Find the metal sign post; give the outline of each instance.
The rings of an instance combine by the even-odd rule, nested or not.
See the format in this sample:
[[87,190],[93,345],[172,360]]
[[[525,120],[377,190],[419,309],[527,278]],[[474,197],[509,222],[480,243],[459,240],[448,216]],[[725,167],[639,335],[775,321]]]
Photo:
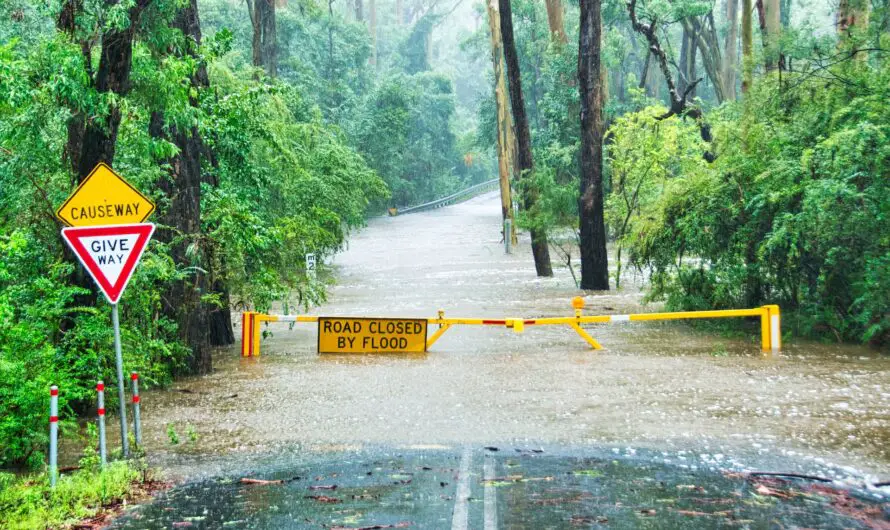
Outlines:
[[113,302],[112,307],[112,320],[114,331],[114,344],[116,360],[117,383],[120,409],[119,413],[120,421],[122,445],[122,453],[124,458],[128,458],[129,454],[129,444],[127,430],[126,405],[125,396],[122,353],[120,335],[118,304]]

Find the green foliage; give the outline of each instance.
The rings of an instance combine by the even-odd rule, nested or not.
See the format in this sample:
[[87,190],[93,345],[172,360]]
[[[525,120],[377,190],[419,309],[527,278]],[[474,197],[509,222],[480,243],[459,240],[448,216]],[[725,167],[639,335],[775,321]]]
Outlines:
[[397,75],[379,85],[368,97],[350,126],[350,135],[371,166],[383,177],[392,193],[392,203],[400,206],[414,204],[440,197],[457,189],[461,183],[454,177],[454,168],[463,164],[456,150],[456,138],[451,129],[451,120],[455,110],[453,88],[448,78],[431,72],[412,75]]
[[171,423],[167,425],[166,433],[170,444],[175,445],[179,444],[179,437],[175,429],[175,425]]
[[[688,149],[698,143],[696,126],[679,127],[668,141],[664,136],[666,122],[655,124],[647,110],[617,122],[612,159],[613,172],[641,186],[642,193],[622,241],[631,251],[631,262],[653,274],[652,298],[665,300],[672,309],[694,309],[753,306],[768,302],[781,304],[799,332],[885,344],[890,336],[888,267],[890,257],[890,177],[889,170],[890,110],[887,105],[890,65],[885,59],[849,60],[831,71],[843,83],[829,83],[805,74],[763,78],[747,96],[743,104],[728,105],[708,115],[714,127],[719,157],[713,165],[699,163]],[[620,194],[608,200],[612,226],[629,211]],[[664,165],[664,156],[678,143],[685,152],[671,154]]]
[[47,475],[19,477],[9,473],[0,473],[0,517],[4,528],[14,529],[60,528],[95,515],[105,506],[122,501],[128,497],[135,484],[139,482],[141,472],[126,462],[113,462],[102,471],[83,470],[60,476],[55,489],[50,489]]

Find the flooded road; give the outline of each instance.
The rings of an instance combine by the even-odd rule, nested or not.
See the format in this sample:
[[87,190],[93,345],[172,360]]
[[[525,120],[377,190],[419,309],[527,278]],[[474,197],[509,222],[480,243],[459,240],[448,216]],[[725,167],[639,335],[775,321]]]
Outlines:
[[[759,350],[759,326],[729,334],[681,323],[628,322],[587,327],[606,350],[594,353],[569,327],[528,327],[522,335],[503,328],[454,327],[424,356],[319,356],[316,352],[317,335],[313,324],[270,324],[260,358],[240,359],[237,347],[218,352],[213,375],[180,381],[171,389],[143,393],[144,438],[151,463],[166,469],[174,478],[198,479],[274,470],[287,463],[307,462],[322,455],[364,454],[368,451],[443,451],[452,457],[464,447],[544,448],[548,454],[562,452],[632,457],[640,451],[659,464],[693,470],[765,470],[814,472],[831,478],[848,477],[857,482],[890,478],[890,360],[862,347],[793,342],[778,357],[763,357]],[[328,303],[309,312],[319,315],[434,317],[439,309],[451,317],[536,317],[572,315],[571,298],[579,294],[567,268],[556,265],[554,279],[536,279],[527,238],[508,256],[500,242],[500,212],[497,194],[489,194],[462,204],[421,214],[371,220],[332,264],[333,287]],[[640,279],[626,272],[621,291],[586,294],[586,314],[616,314],[658,310],[656,306],[641,306]]]

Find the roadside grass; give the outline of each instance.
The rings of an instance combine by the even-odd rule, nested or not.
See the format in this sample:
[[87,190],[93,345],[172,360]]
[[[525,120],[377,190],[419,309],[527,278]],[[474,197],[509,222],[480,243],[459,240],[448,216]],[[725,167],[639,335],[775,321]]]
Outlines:
[[50,488],[48,475],[44,473],[27,476],[17,476],[12,473],[0,473],[0,527],[11,530],[24,529],[63,528],[92,517],[135,497],[145,495],[146,471],[141,465],[121,461],[111,463],[102,471],[86,468],[59,477],[55,490]]

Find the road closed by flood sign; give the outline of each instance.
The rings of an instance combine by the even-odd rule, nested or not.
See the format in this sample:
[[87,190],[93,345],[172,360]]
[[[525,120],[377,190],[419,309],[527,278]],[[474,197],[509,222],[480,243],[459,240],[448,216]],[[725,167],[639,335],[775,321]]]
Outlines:
[[427,326],[428,322],[424,319],[353,318],[343,317],[318,317],[318,353],[426,353]]

